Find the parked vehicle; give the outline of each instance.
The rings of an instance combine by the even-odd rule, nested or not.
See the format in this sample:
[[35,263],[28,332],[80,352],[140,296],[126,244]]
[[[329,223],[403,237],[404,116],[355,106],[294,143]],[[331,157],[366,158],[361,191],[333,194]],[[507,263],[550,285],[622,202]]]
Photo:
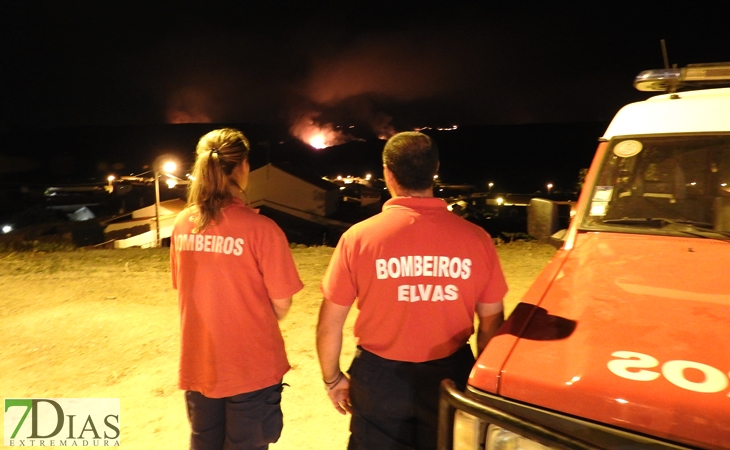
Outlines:
[[[639,90],[667,92],[621,108],[602,136],[567,231],[553,237],[561,247],[475,363],[465,391],[458,390],[448,379],[442,383],[439,449],[539,449],[562,448],[600,449],[730,448],[730,242],[730,89],[713,86],[730,84],[730,62],[642,72],[633,83]],[[530,220],[539,225],[532,232],[548,239],[554,230],[556,206],[544,199],[530,206]]]

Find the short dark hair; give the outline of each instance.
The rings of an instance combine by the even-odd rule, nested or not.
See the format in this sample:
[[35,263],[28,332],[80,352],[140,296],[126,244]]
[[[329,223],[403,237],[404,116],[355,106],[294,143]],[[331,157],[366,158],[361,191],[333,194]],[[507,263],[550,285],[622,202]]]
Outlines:
[[419,132],[402,132],[391,137],[385,145],[383,152],[383,162],[393,174],[399,185],[408,190],[424,190],[432,187],[434,178],[437,173],[439,161],[438,149],[436,143],[428,136]]

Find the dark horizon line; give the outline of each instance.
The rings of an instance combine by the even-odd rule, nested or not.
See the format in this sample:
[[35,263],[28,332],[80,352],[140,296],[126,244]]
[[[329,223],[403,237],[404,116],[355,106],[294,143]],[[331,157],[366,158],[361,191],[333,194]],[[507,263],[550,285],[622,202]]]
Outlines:
[[[288,124],[272,122],[238,121],[216,121],[212,122],[191,122],[171,123],[167,122],[127,123],[72,124],[46,124],[40,125],[20,124],[0,125],[0,135],[29,131],[46,131],[103,128],[137,128],[171,126],[223,126],[240,125],[269,128],[290,129],[292,125]],[[460,124],[452,122],[444,124],[427,124],[397,131],[411,131],[419,129],[442,130],[454,126],[461,128],[496,127],[549,126],[559,126],[577,124],[606,123],[610,122],[611,118],[605,119],[562,121],[523,122],[515,123],[468,123]],[[345,126],[344,122],[340,124],[333,122],[323,122],[321,126],[330,125]]]

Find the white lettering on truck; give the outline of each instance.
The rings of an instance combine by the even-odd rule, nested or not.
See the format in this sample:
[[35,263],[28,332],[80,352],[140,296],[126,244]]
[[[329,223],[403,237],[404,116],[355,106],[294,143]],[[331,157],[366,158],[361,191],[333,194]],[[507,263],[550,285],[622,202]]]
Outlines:
[[[725,390],[729,384],[728,375],[714,367],[698,362],[683,360],[673,360],[662,364],[660,370],[649,370],[657,367],[661,364],[658,359],[646,354],[629,351],[615,351],[611,356],[618,358],[608,362],[607,367],[611,372],[620,377],[636,381],[653,381],[663,375],[666,380],[678,387],[695,392],[706,393],[713,393]],[[692,369],[702,373],[703,377],[692,377],[693,380],[687,379],[686,369]]]

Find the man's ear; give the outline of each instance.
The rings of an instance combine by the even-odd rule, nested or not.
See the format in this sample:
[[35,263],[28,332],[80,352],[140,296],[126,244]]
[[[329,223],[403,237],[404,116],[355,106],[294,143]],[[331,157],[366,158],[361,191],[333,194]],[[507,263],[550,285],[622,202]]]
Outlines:
[[393,175],[389,168],[388,168],[386,164],[383,164],[383,168],[384,180],[386,181],[386,185],[388,183],[389,179],[390,177],[391,179]]
[[391,170],[385,164],[383,167],[384,179],[389,192],[394,196],[395,189],[399,189],[397,182]]

